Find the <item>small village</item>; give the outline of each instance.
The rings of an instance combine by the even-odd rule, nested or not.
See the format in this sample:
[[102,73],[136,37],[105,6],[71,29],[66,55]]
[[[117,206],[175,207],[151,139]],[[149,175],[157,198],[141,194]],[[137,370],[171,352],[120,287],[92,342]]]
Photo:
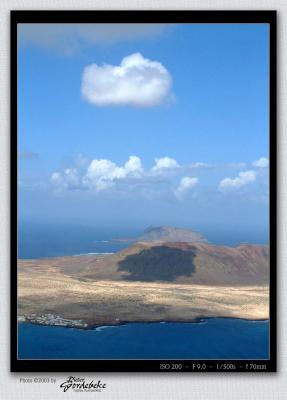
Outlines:
[[50,314],[42,314],[40,315],[32,314],[25,316],[19,316],[18,318],[18,322],[27,322],[34,323],[42,325],[61,326],[66,327],[85,328],[89,325],[80,320],[72,320],[63,318],[57,315],[52,314],[48,313]]

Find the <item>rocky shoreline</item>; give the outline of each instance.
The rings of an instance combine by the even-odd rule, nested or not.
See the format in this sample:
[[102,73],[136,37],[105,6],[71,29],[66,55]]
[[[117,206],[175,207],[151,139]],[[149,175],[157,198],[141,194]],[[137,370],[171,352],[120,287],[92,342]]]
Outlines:
[[269,321],[265,318],[248,318],[219,316],[206,316],[196,317],[192,319],[164,320],[134,320],[126,321],[118,319],[108,322],[107,321],[99,322],[101,321],[88,323],[81,320],[74,320],[63,318],[58,315],[49,314],[45,314],[39,315],[32,314],[25,316],[18,316],[18,323],[31,323],[37,325],[51,326],[71,328],[84,329],[93,329],[105,326],[114,326],[125,325],[131,323],[143,323],[147,324],[158,323],[201,323],[206,321],[210,319],[218,318],[227,319],[237,319],[249,321],[254,321],[258,322],[263,321]]

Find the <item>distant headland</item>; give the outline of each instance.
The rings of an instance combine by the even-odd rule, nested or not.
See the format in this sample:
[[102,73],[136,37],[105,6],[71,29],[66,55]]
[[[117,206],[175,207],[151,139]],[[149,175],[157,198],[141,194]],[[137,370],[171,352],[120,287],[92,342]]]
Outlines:
[[157,227],[151,226],[146,228],[141,236],[134,238],[125,237],[127,238],[114,239],[117,241],[130,243],[142,241],[150,241],[173,242],[202,243],[200,242],[206,243],[208,242],[203,235],[198,232],[191,230],[180,228],[168,226],[159,226]]

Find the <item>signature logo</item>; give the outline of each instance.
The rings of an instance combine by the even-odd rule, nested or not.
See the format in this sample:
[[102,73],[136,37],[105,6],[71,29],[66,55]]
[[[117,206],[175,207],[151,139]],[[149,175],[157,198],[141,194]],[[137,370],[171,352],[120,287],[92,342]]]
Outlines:
[[60,388],[62,388],[64,393],[66,392],[70,389],[72,389],[76,392],[100,392],[104,389],[106,388],[106,383],[104,383],[100,380],[94,381],[94,380],[87,382],[85,378],[70,376],[69,376],[67,380],[60,384]]

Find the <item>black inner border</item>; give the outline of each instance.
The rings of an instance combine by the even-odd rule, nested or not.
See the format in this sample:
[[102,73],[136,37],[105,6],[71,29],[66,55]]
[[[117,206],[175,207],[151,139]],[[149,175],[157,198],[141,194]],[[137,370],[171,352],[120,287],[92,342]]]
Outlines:
[[[276,234],[277,222],[277,189],[276,174],[277,168],[276,109],[277,105],[276,96],[276,11],[272,10],[234,11],[194,11],[190,10],[144,11],[137,10],[85,11],[80,10],[68,11],[25,11],[11,11],[10,29],[11,37],[10,69],[11,73],[10,112],[11,137],[10,142],[10,168],[11,172],[10,185],[10,196],[11,206],[10,210],[11,270],[10,308],[11,312],[10,329],[11,338],[10,347],[10,372],[176,372],[180,370],[160,370],[160,364],[182,364],[182,372],[227,372],[225,368],[217,370],[217,364],[232,364],[236,365],[236,370],[228,370],[228,372],[251,372],[250,370],[244,368],[245,364],[264,364],[267,369],[257,370],[252,372],[276,372],[277,345],[276,334],[277,319],[276,310],[276,292],[277,238]],[[17,27],[17,23],[266,23],[270,25],[270,81],[269,85],[270,93],[269,119],[270,157],[270,170],[269,174],[270,190],[269,228],[270,240],[270,359],[266,361],[257,360],[164,360],[17,360]],[[193,368],[194,364],[207,365],[207,369]]]

